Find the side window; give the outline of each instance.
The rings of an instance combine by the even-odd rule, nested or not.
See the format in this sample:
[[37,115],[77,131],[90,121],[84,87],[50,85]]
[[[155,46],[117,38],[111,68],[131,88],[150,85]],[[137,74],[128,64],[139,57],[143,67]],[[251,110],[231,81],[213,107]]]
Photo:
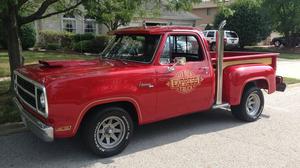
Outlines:
[[211,31],[207,33],[207,37],[214,37],[214,33],[215,32]]
[[199,61],[203,59],[202,53],[203,53],[201,49],[198,41],[196,37],[191,35],[185,36],[187,35],[178,35],[174,36],[169,36],[166,41],[163,52],[160,58],[160,63],[163,64],[167,64],[172,63],[176,56],[177,57],[185,57],[188,62],[191,61]]

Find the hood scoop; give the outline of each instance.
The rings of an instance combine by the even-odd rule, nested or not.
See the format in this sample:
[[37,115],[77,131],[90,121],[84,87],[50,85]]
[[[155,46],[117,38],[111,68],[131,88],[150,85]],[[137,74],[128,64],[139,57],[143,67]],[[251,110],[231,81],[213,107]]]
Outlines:
[[96,61],[92,61],[78,60],[62,60],[64,61],[59,60],[55,60],[49,61],[39,60],[39,64],[43,65],[45,67],[54,68],[67,67],[84,66],[91,65],[95,65],[96,63]]

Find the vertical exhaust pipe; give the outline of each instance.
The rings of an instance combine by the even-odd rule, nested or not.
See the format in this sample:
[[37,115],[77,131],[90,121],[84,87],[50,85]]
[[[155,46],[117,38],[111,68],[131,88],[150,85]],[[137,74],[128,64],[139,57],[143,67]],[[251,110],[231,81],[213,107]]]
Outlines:
[[218,29],[218,33],[217,38],[218,36],[217,43],[217,78],[216,97],[216,101],[215,105],[218,106],[222,105],[223,104],[222,100],[223,76],[223,66],[224,48],[224,27],[226,24],[226,20],[223,20],[220,24]]

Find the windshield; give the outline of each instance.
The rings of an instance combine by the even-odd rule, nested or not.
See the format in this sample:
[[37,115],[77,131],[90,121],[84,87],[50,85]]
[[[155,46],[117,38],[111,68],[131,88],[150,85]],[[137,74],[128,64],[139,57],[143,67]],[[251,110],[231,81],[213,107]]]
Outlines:
[[226,32],[226,37],[233,38],[237,38],[238,37],[236,33],[234,32]]
[[109,44],[103,52],[102,54],[102,58],[107,59],[114,59],[128,61],[133,61],[147,63],[151,62],[159,42],[160,36],[161,35],[117,35]]

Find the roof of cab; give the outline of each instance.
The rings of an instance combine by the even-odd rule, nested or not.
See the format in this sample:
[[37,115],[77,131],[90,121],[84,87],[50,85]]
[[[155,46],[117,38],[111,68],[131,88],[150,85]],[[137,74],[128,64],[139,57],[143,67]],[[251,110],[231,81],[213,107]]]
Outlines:
[[185,26],[150,26],[146,27],[132,27],[119,29],[113,32],[113,34],[149,34],[162,34],[166,32],[177,32],[190,31],[188,32],[202,31],[198,28]]

